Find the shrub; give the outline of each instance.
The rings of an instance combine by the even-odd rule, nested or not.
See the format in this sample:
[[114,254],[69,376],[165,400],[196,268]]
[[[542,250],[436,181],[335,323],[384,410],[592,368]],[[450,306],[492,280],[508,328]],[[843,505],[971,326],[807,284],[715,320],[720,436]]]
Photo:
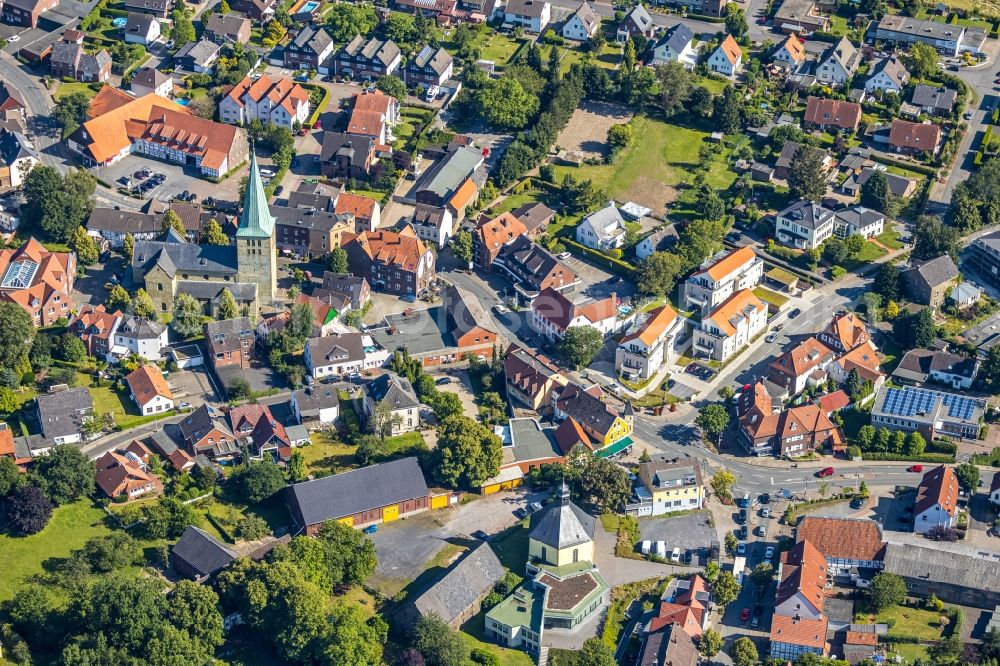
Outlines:
[[470,657],[473,662],[485,666],[499,666],[500,662],[497,656],[490,652],[482,648],[474,648],[471,652]]

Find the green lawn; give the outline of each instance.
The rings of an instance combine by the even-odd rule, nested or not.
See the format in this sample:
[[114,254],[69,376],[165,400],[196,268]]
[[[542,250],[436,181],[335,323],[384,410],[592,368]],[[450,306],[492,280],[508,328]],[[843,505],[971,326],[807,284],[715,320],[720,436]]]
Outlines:
[[412,107],[402,107],[400,116],[401,120],[393,129],[393,133],[399,145],[407,145],[416,135],[419,130],[424,126],[431,116],[431,112],[426,110]]
[[590,61],[600,67],[611,70],[616,69],[620,62],[622,53],[621,47],[615,43],[609,42],[604,45],[600,53],[594,54],[584,51],[578,46],[562,49],[561,72],[568,72],[572,65],[577,62]]
[[301,453],[309,474],[330,474],[348,470],[357,467],[355,452],[356,447],[333,438],[327,432],[312,432],[311,437],[311,444],[295,450]]
[[895,633],[910,636],[915,636],[922,640],[931,641],[941,640],[941,632],[939,621],[942,613],[921,608],[906,607],[897,605],[880,612],[877,616],[877,623],[895,622],[889,630],[889,638]]
[[391,457],[396,456],[403,457],[411,455],[417,455],[427,451],[428,449],[423,436],[420,432],[410,432],[385,439],[384,443],[386,450],[387,456]]
[[87,540],[110,532],[103,522],[104,512],[88,499],[83,499],[57,508],[47,526],[37,534],[25,537],[14,537],[0,533],[0,560],[3,564],[3,574],[0,578],[0,602],[11,598],[21,584],[32,577],[41,574],[58,559],[69,557],[72,551],[80,549]]
[[494,61],[497,67],[503,67],[510,59],[519,48],[523,40],[517,40],[499,33],[491,33],[481,48],[481,52],[480,59]]
[[57,88],[53,95],[54,99],[58,102],[62,98],[77,92],[84,92],[88,98],[94,97],[97,93],[91,88],[89,83],[84,83],[76,82],[74,83],[59,83]]
[[763,287],[755,287],[753,292],[757,297],[766,302],[773,305],[778,308],[782,307],[788,300],[789,298],[779,293]]
[[728,81],[707,77],[703,77],[696,83],[710,91],[713,95],[717,95],[721,94],[728,84]]
[[93,386],[89,377],[80,373],[78,377],[78,385],[87,387],[93,400],[95,414],[112,413],[116,424],[123,430],[154,421],[173,415],[173,411],[143,416],[128,394],[124,391],[120,392],[115,390],[104,381],[105,386],[97,387]]
[[898,249],[902,248],[904,244],[899,239],[901,234],[893,229],[889,229],[875,237],[882,244],[892,249]]
[[522,571],[528,556],[528,541],[527,518],[497,535],[491,540],[491,544],[502,564],[513,571]]
[[461,627],[461,635],[469,651],[477,648],[493,654],[499,661],[500,666],[530,666],[535,663],[528,653],[520,650],[502,647],[485,639],[485,612],[480,612]]
[[829,33],[840,36],[846,35],[850,30],[850,26],[848,25],[848,21],[845,17],[835,14],[830,14],[830,26]]
[[893,652],[901,656],[904,664],[914,664],[918,659],[923,663],[930,663],[929,656],[925,646],[918,644],[896,643]]

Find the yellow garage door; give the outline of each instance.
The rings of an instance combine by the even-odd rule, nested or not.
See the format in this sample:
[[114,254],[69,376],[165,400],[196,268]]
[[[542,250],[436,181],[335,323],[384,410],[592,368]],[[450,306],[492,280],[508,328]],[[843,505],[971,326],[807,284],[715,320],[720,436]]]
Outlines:
[[445,508],[448,506],[449,498],[449,494],[440,494],[442,495],[435,496],[431,498],[431,508],[434,509]]
[[495,483],[490,485],[483,487],[482,492],[483,495],[487,495],[497,493],[501,488],[501,483]]
[[513,480],[502,482],[501,487],[504,490],[508,490],[522,486],[522,479],[513,479]]
[[337,522],[341,524],[345,525],[349,527],[353,527],[354,522],[353,517],[345,517],[337,520]]
[[386,506],[382,511],[382,516],[383,522],[390,522],[398,519],[399,515],[399,509],[398,505]]

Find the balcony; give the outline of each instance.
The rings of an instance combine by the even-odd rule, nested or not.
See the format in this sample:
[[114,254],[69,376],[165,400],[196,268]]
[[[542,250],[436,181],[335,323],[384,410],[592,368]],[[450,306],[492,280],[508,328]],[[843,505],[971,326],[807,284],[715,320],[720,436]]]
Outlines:
[[715,351],[714,345],[707,343],[700,339],[696,339],[693,346],[697,349],[710,353]]

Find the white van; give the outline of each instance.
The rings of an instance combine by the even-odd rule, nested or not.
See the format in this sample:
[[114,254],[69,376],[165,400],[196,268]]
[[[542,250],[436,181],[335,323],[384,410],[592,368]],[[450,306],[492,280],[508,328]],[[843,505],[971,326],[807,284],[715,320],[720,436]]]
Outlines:
[[655,554],[660,557],[666,557],[667,553],[666,546],[664,541],[655,541]]
[[679,563],[681,551],[679,547],[675,547],[671,553],[670,557],[670,561],[675,563]]
[[640,552],[644,555],[648,555],[650,551],[651,545],[651,540],[643,540],[641,543],[641,547]]
[[439,93],[439,86],[435,85],[432,85],[427,89],[425,97],[425,101],[429,103],[434,101]]

